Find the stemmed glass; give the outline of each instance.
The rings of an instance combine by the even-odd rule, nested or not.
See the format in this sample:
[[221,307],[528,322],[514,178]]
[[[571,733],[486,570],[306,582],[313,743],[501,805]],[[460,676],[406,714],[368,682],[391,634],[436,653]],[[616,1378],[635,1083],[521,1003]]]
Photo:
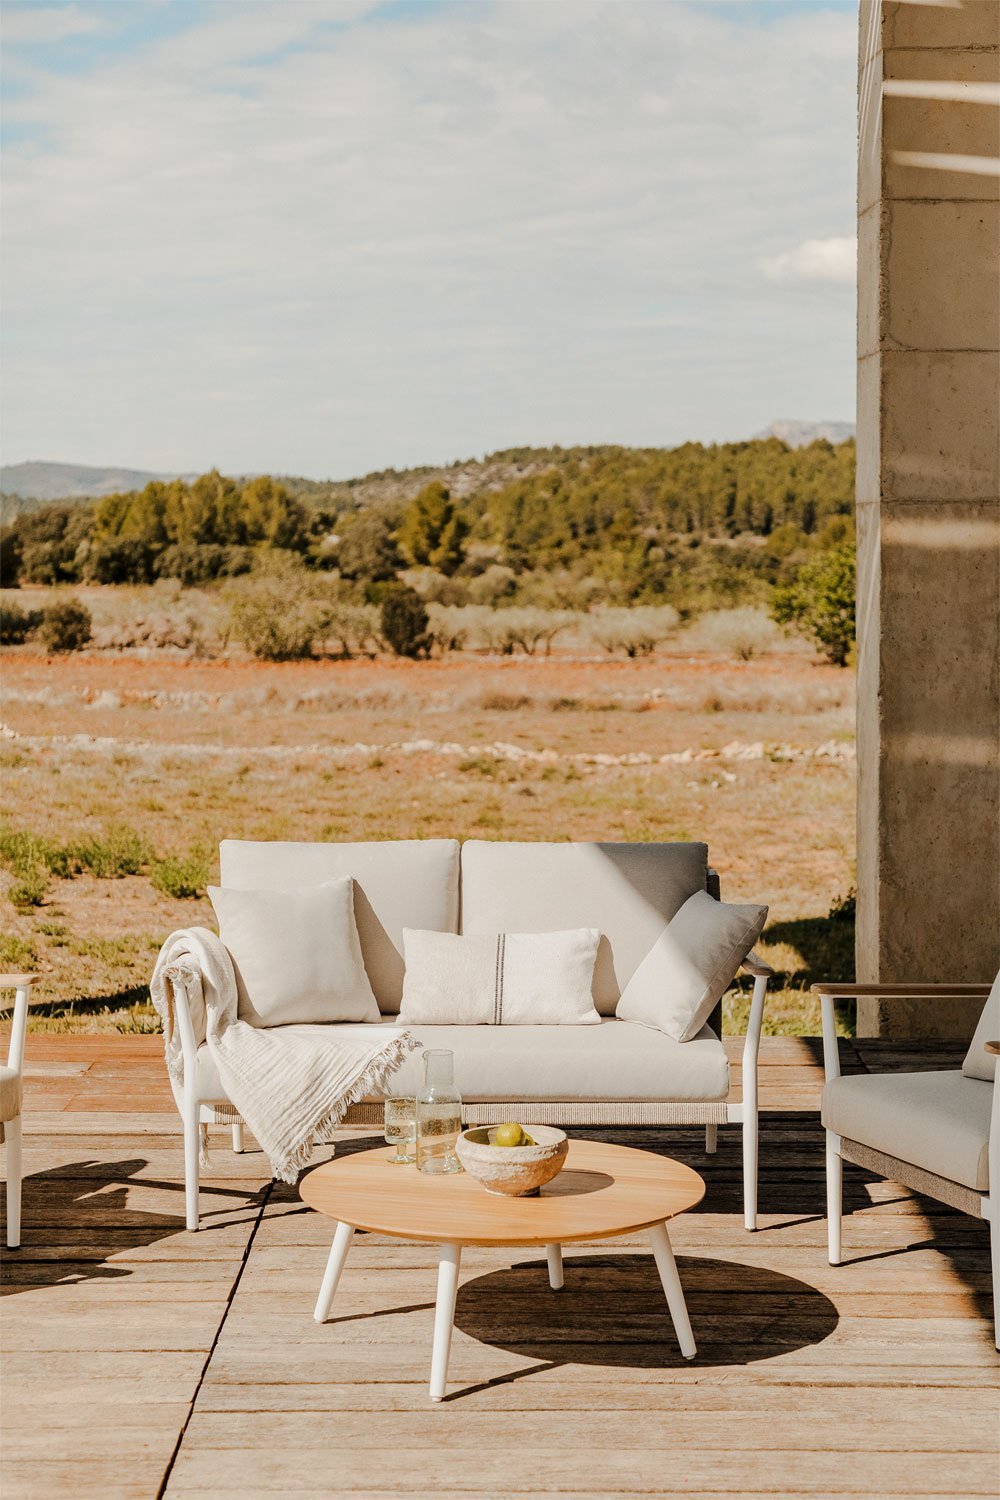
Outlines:
[[416,1142],[416,1102],[414,1097],[390,1097],[385,1099],[384,1136],[387,1144],[396,1146],[396,1154],[388,1160],[394,1164],[409,1164],[415,1162]]

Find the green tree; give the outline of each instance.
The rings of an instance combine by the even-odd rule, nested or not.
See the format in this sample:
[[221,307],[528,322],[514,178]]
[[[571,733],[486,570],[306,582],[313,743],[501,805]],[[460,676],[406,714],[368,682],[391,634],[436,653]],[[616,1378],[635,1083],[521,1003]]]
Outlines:
[[780,624],[794,628],[813,639],[831,663],[844,667],[856,637],[856,561],[853,546],[841,545],[817,556],[802,566],[794,582],[775,591],[772,608],[773,618]]
[[390,522],[382,512],[372,509],[361,512],[346,526],[337,553],[337,563],[343,577],[370,582],[388,582],[395,578],[401,561]]
[[428,630],[429,620],[428,611],[416,591],[407,587],[400,587],[388,592],[381,605],[381,628],[383,637],[392,651],[399,656],[415,658],[427,655],[433,640]]
[[404,512],[397,535],[400,546],[413,564],[432,567],[449,576],[457,571],[464,558],[464,543],[469,531],[468,522],[458,509],[447,488],[438,481],[426,486]]

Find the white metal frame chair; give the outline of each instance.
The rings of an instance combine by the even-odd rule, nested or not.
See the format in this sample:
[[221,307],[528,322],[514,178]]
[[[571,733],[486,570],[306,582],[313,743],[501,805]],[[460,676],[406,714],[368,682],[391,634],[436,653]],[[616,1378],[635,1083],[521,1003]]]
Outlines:
[[6,1164],[7,1248],[14,1249],[20,1246],[22,1162],[22,1076],[29,993],[36,976],[25,974],[0,974],[0,991],[15,990],[15,999],[7,1062],[3,1074],[3,1090],[14,1102],[0,1111],[6,1118],[0,1119],[0,1140],[5,1145]]
[[[826,1128],[826,1180],[829,1263],[834,1266],[841,1263],[842,1188],[843,1164],[845,1160],[990,1223],[995,1342],[1000,1349],[1000,1197],[993,1188],[1000,1179],[1000,1066],[993,1083],[988,1143],[988,1192],[982,1193],[879,1149],[875,1142],[849,1139]],[[824,1070],[827,1085],[841,1077],[835,1018],[836,1001],[864,996],[892,999],[980,999],[985,1003],[991,993],[991,984],[917,983],[907,984],[814,984],[811,990],[819,995],[822,1013]],[[982,1089],[991,1086],[977,1079],[966,1079],[970,1087]]]

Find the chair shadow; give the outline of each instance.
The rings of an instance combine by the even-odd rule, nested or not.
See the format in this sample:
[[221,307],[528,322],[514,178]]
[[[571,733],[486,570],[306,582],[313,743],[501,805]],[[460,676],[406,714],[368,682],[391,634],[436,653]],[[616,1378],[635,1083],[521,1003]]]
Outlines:
[[652,1255],[626,1252],[565,1258],[565,1286],[558,1292],[550,1290],[544,1261],[532,1261],[475,1278],[459,1287],[454,1326],[479,1342],[534,1360],[538,1369],[573,1364],[639,1369],[744,1366],[821,1343],[836,1329],[840,1316],[831,1300],[808,1283],[767,1268],[712,1258],[678,1256],[678,1267],[698,1349],[694,1362],[686,1361],[680,1352]]
[[[25,1176],[22,1183],[21,1247],[5,1250],[0,1297],[61,1285],[131,1276],[132,1267],[107,1264],[114,1254],[155,1244],[184,1231],[184,1183],[139,1176],[148,1164],[146,1158],[128,1158],[110,1162],[87,1160]],[[168,1189],[177,1195],[177,1214],[151,1213],[128,1206],[129,1189]],[[203,1184],[215,1194],[238,1198],[240,1207],[255,1210],[269,1186],[249,1192],[210,1184]],[[233,1213],[232,1209],[203,1210],[201,1233],[211,1234],[213,1221]]]

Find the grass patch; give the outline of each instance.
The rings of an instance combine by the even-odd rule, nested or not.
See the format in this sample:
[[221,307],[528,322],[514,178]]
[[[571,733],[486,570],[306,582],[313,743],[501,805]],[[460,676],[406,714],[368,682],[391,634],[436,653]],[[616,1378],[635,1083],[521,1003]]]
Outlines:
[[79,869],[101,879],[115,879],[138,874],[152,857],[152,850],[147,840],[136,831],[126,826],[117,826],[107,831],[103,837],[89,839],[77,845],[66,846],[68,855],[77,862]]
[[211,876],[209,861],[201,851],[194,850],[184,857],[169,856],[154,863],[151,878],[154,888],[175,899],[194,899],[204,895]]
[[37,962],[37,953],[32,943],[13,934],[0,933],[0,967],[7,971],[30,971]]

